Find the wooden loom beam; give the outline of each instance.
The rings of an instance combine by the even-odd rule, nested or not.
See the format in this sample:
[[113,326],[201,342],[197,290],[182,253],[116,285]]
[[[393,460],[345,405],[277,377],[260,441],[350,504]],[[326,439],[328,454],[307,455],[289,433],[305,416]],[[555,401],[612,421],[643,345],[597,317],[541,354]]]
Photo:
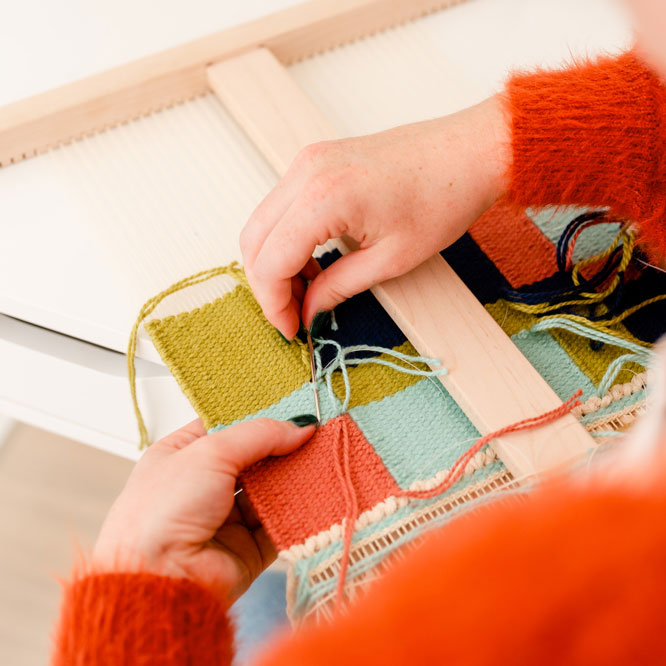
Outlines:
[[289,63],[456,3],[463,0],[313,0],[238,26],[221,31],[116,68],[0,108],[0,168],[62,144],[131,120],[207,92],[206,66],[261,46],[268,47],[282,63]]
[[[436,255],[408,274],[376,286],[373,293],[422,355],[440,358],[450,372],[440,380],[480,432],[486,434],[510,424],[556,408],[562,404],[559,398],[440,255]],[[299,87],[279,60],[268,49],[258,49],[208,67],[207,74],[210,86],[277,172],[282,176],[298,151],[307,144],[336,137],[336,131],[311,100]],[[584,454],[593,445],[591,437],[571,414],[535,430],[519,432],[494,441],[492,445],[514,477],[521,478],[557,468]],[[344,243],[340,243],[341,251],[348,251]]]

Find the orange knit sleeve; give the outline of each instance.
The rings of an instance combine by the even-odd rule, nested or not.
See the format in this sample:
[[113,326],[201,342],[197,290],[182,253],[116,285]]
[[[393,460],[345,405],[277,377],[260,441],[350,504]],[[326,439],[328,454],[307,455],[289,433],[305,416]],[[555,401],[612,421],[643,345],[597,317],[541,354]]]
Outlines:
[[666,88],[658,76],[645,66],[632,51],[617,57],[604,57],[595,61],[577,64],[567,69],[514,75],[507,84],[506,102],[511,116],[513,157],[509,198],[521,206],[578,205],[593,207],[609,207],[612,213],[632,221],[637,225],[642,243],[653,256],[666,256]]
[[579,478],[579,486],[565,487],[561,482],[534,492],[523,502],[511,496],[434,532],[419,548],[395,561],[392,569],[335,622],[308,627],[276,643],[260,662],[261,666],[340,666],[379,664],[389,666],[444,664],[451,666],[493,666],[497,664],[538,664],[542,666],[604,664],[608,666],[666,663],[666,578],[663,561],[666,550],[666,487],[663,476],[653,486],[644,473],[625,486],[587,488]]
[[232,654],[231,631],[224,606],[206,589],[185,579],[176,579],[144,573],[128,574],[89,574],[66,586],[60,618],[56,632],[52,666],[136,666],[148,664],[159,666],[183,666],[193,664],[205,664],[209,666],[230,666]]

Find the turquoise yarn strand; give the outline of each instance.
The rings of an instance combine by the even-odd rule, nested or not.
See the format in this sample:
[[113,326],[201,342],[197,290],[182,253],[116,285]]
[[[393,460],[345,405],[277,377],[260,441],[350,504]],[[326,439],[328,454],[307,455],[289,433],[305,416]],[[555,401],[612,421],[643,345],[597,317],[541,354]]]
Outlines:
[[563,329],[590,339],[605,343],[625,349],[636,354],[650,353],[648,348],[621,337],[612,335],[572,320],[561,317],[554,317],[546,319],[542,319],[531,327],[528,331],[533,332],[545,331],[554,328]]
[[651,350],[624,338],[606,333],[572,320],[558,317],[543,319],[530,328],[529,332],[547,331],[555,328],[565,330],[584,337],[627,350],[627,353],[616,358],[608,367],[599,385],[597,393],[601,397],[610,390],[618,375],[626,363],[634,362],[648,368],[651,357]]
[[[343,348],[337,341],[324,339],[315,339],[315,358],[317,369],[317,380],[324,379],[331,402],[336,402],[332,384],[332,375],[336,370],[340,370],[345,388],[345,396],[340,413],[345,413],[348,409],[351,396],[351,388],[347,366],[356,366],[364,364],[376,364],[385,366],[405,374],[426,377],[433,377],[447,374],[448,370],[444,368],[433,370],[421,370],[415,367],[409,368],[387,360],[375,357],[356,357],[352,355],[364,352],[369,352],[383,354],[411,364],[421,363],[433,366],[441,366],[441,360],[434,358],[408,355],[388,348],[366,345],[356,345]],[[328,345],[335,347],[336,355],[326,366],[322,368],[321,349]]]

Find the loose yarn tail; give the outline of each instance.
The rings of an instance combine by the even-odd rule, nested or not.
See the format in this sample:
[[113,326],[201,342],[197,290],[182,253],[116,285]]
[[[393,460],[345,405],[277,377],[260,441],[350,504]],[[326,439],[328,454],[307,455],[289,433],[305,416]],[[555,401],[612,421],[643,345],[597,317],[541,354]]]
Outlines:
[[541,415],[523,420],[490,433],[481,438],[459,457],[452,466],[448,475],[436,486],[430,489],[418,490],[403,490],[396,496],[414,499],[431,499],[450,489],[460,478],[472,457],[491,441],[501,436],[511,433],[538,427],[559,419],[581,404],[578,398],[583,394],[580,388],[571,398],[558,407]]
[[[626,273],[632,262],[645,263],[636,254],[636,235],[629,225],[611,217],[605,211],[593,211],[578,216],[566,228],[558,241],[556,254],[558,271],[562,276],[566,276],[568,284],[558,289],[546,290],[540,289],[538,284],[526,286],[516,290],[506,289],[503,294],[512,309],[537,316],[542,320],[554,317],[584,324],[601,332],[619,335],[623,334],[618,325],[641,309],[666,299],[666,294],[660,294],[627,308],[621,309]],[[600,224],[620,225],[615,237],[607,248],[599,253],[574,263],[573,256],[576,243],[585,229]],[[587,268],[585,279],[581,274]]]
[[174,293],[224,274],[231,276],[240,282],[244,282],[246,278],[241,268],[237,262],[232,262],[231,264],[202,271],[178,281],[148,300],[142,307],[132,328],[128,345],[127,357],[128,375],[131,397],[140,437],[140,449],[146,448],[150,442],[145,422],[138,403],[136,384],[136,372],[135,359],[139,328],[143,322],[165,298]]
[[354,531],[355,523],[359,513],[358,502],[351,473],[350,460],[350,440],[347,422],[344,418],[340,418],[339,423],[338,441],[339,445],[334,457],[337,477],[344,496],[345,504],[345,510],[343,544],[343,551],[340,563],[340,570],[337,583],[335,601],[336,607],[341,609],[344,599],[344,591],[347,573],[350,561],[351,545]]
[[[348,411],[351,395],[351,385],[347,366],[355,366],[365,364],[379,364],[403,373],[431,378],[437,375],[447,374],[445,368],[430,370],[417,365],[442,366],[439,359],[410,355],[388,348],[365,345],[342,347],[336,340],[316,339],[315,360],[317,367],[317,381],[325,381],[330,403],[335,405],[336,399],[332,382],[333,373],[337,370],[342,376],[345,392],[337,416],[339,425],[333,455],[334,467],[344,503],[344,523],[343,546],[335,597],[335,607],[340,610],[344,602],[345,588],[355,524],[359,514],[358,501],[351,473],[351,445],[347,419],[342,417]],[[335,357],[324,368],[321,358],[321,349],[328,345],[335,347]],[[355,356],[356,354],[369,352],[396,358],[396,362],[377,357]]]

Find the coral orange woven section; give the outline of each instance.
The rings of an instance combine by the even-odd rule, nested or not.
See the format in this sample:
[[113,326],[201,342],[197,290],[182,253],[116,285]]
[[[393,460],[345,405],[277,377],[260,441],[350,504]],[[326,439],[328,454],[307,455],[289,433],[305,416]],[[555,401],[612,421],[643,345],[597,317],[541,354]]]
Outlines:
[[350,467],[360,513],[398,492],[399,488],[378,455],[349,415],[345,414],[323,424],[307,444],[288,456],[265,459],[244,473],[241,479],[242,486],[278,551],[284,550],[343,521],[345,504],[339,480],[335,471],[335,460],[339,447],[339,420],[346,420],[350,439]]
[[470,229],[469,233],[481,250],[495,265],[514,288],[520,287],[550,277],[556,259],[555,246],[540,230],[525,213],[507,200],[502,200],[490,208]]

